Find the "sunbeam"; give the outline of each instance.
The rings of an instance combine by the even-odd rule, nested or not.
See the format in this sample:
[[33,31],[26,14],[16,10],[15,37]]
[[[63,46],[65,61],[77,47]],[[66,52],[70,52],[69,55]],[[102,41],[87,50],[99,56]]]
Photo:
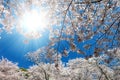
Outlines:
[[27,10],[24,12],[23,12],[21,16],[20,15],[18,21],[19,25],[18,28],[20,33],[22,33],[24,35],[26,36],[24,37],[35,38],[33,39],[38,38],[42,36],[41,33],[47,28],[48,22],[47,11],[39,9],[30,9],[32,10]]

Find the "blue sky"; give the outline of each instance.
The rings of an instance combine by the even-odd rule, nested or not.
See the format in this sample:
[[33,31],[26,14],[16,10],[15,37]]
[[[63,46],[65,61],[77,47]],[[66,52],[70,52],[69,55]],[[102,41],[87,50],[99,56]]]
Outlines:
[[[28,40],[25,37],[17,32],[15,31],[17,30],[13,30],[13,33],[11,34],[4,32],[1,33],[1,37],[2,37],[0,40],[0,58],[3,57],[8,59],[9,60],[14,62],[15,63],[19,63],[17,64],[21,67],[28,68],[28,67],[33,65],[33,63],[29,61],[28,60],[25,56],[25,54],[29,53],[27,52],[31,52],[35,51],[41,47],[47,45],[49,41],[48,36],[49,32],[48,34],[49,31],[45,31],[47,32],[43,33],[43,37],[42,37],[38,39],[29,40],[29,43],[27,44],[24,43],[24,40]],[[66,57],[62,57],[62,61],[64,62],[68,62],[69,59],[73,59],[77,57],[85,57],[82,55],[78,54],[75,52],[70,52],[68,56]],[[64,45],[65,43],[64,47],[65,46],[69,48],[69,45],[67,43],[63,42]],[[77,45],[81,48],[82,48],[81,46],[86,43],[81,43]],[[62,50],[62,47],[60,47],[60,50]],[[88,42],[90,42],[89,40]]]
[[[18,63],[18,66],[26,68],[28,68],[28,67],[33,65],[35,63],[33,63],[29,61],[28,60],[25,56],[25,54],[28,54],[26,53],[31,52],[35,51],[41,47],[47,45],[49,41],[48,36],[48,32],[50,31],[47,31],[44,33],[43,34],[44,37],[42,37],[38,39],[29,40],[29,43],[27,44],[24,43],[24,40],[27,40],[25,37],[17,32],[16,33],[16,29],[15,31],[14,29],[12,34],[8,33],[5,32],[5,31],[1,33],[0,46],[0,58],[4,57],[5,58],[6,58],[11,61],[15,63]],[[64,62],[67,62],[69,59],[73,59],[77,57],[82,57],[81,55],[76,53],[77,52],[70,52],[69,56],[65,57],[62,58],[63,63]],[[67,45],[66,43],[65,47]],[[60,49],[62,49],[61,47]]]
[[44,37],[40,37],[42,38],[34,40],[30,40],[28,44],[26,44],[25,45],[24,40],[28,40],[26,38],[14,30],[12,34],[6,33],[7,32],[2,32],[1,35],[2,38],[0,40],[0,58],[2,57],[7,58],[12,61],[18,63],[18,64],[20,67],[24,67],[26,68],[34,63],[31,63],[33,62],[28,61],[24,55],[29,52],[37,50],[38,48],[46,45],[48,41],[48,37],[46,37],[48,34],[47,32],[43,34]]

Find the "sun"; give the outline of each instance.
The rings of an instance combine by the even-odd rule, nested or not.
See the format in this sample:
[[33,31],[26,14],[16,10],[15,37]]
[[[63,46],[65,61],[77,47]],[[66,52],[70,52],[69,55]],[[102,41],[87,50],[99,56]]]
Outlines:
[[41,32],[42,32],[47,28],[48,22],[47,12],[42,10],[32,9],[30,10],[25,11],[20,17],[19,20],[19,27],[20,31],[19,29],[20,33],[21,33],[27,37],[34,38],[39,38],[41,36]]

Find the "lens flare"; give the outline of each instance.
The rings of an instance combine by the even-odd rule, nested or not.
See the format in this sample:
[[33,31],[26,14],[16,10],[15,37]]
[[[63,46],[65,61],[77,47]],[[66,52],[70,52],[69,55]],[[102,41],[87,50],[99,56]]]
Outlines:
[[33,9],[31,10],[27,11],[29,10],[26,11],[20,16],[19,21],[19,27],[20,31],[19,29],[20,33],[21,33],[27,37],[34,38],[39,38],[41,36],[41,32],[42,32],[47,28],[48,22],[47,12],[41,10]]

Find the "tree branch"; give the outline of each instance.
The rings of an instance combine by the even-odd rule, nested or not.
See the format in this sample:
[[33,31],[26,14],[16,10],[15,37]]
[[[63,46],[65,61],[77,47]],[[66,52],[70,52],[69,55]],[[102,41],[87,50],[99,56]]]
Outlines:
[[98,0],[94,1],[89,1],[85,2],[87,1],[81,2],[77,2],[74,4],[87,4],[94,3],[98,3],[102,1],[103,0]]

